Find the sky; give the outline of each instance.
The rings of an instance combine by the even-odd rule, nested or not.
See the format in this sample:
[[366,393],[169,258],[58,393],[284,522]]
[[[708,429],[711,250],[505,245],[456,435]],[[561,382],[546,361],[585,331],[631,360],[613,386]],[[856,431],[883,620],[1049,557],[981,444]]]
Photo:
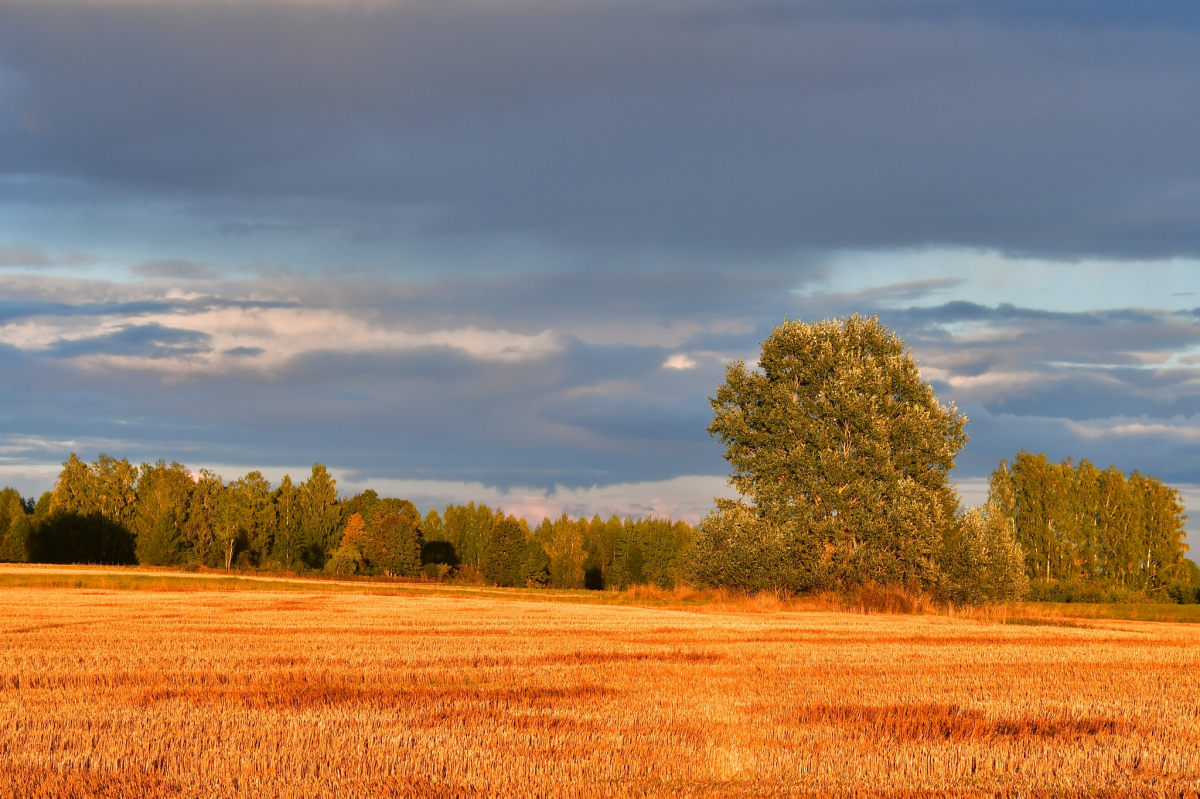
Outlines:
[[705,430],[726,362],[756,362],[759,344],[780,321],[875,313],[902,336],[943,402],[955,402],[971,421],[953,477],[967,503],[983,502],[987,474],[1022,449],[1155,474],[1200,503],[1200,7],[1181,2],[915,2],[728,0],[0,0],[0,479],[28,494],[48,490],[68,453],[183,462],[234,478],[251,469],[302,477],[316,460],[328,465],[347,494],[368,486],[427,506],[474,499],[535,517],[567,511],[699,518],[727,488],[721,447]]

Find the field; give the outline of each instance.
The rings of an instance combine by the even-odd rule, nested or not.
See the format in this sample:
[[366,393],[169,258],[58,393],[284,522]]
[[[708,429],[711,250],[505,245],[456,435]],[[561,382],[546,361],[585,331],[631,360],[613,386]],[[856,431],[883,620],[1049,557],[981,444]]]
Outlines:
[[374,592],[369,587],[261,583],[251,591],[180,576],[134,590],[85,573],[66,587],[40,587],[18,574],[6,574],[0,593],[0,797],[741,796],[861,795],[1195,796],[1200,788],[1200,626],[1132,621],[1020,618],[1018,624],[938,615],[898,616],[789,610],[760,605],[696,608],[544,601],[496,593]]

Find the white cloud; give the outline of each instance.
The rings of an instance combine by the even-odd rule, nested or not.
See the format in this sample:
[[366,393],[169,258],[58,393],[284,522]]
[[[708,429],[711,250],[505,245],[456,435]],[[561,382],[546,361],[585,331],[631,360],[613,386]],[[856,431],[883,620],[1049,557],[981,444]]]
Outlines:
[[697,361],[683,353],[672,354],[664,363],[662,367],[679,370],[687,370],[697,367]]
[[1191,422],[1181,420],[1162,421],[1113,419],[1082,422],[1068,420],[1064,423],[1070,430],[1087,439],[1152,437],[1164,438],[1191,443],[1200,443],[1200,426],[1194,418]]
[[988,494],[988,478],[963,478],[952,481],[958,492],[963,507],[977,507],[986,503]]
[[[136,355],[94,354],[78,357],[79,362],[102,368],[141,369],[171,374],[216,373],[236,367],[273,368],[296,356],[315,351],[361,352],[391,352],[445,346],[481,360],[512,362],[539,358],[562,349],[559,337],[551,330],[528,334],[470,326],[422,331],[406,330],[351,311],[316,308],[216,306],[194,312],[171,310],[134,316],[119,314],[92,316],[37,316],[14,320],[0,326],[0,342],[28,351],[48,351],[61,342],[75,342],[117,333],[133,325],[158,325],[203,333],[209,337],[210,349],[167,358]],[[224,353],[239,353],[235,360]]]

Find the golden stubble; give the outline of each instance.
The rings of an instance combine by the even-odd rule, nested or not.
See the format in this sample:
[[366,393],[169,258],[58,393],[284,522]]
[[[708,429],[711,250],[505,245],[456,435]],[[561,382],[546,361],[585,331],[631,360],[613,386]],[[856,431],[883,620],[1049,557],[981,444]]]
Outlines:
[[1074,626],[1009,625],[940,616],[896,616],[819,612],[715,612],[532,603],[512,600],[282,592],[164,592],[7,588],[0,595],[0,797],[741,796],[862,795],[1064,796],[1195,795],[1200,788],[1200,634],[1190,626],[1127,622]]

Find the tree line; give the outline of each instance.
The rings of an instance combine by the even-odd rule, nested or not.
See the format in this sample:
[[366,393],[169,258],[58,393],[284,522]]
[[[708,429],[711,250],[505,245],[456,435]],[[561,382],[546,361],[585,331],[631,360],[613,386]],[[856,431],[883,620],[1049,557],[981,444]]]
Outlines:
[[1086,460],[1052,463],[1045,455],[1020,452],[1012,462],[1002,461],[989,480],[989,504],[1015,527],[1016,538],[1023,551],[1025,571],[1040,596],[1067,598],[1066,591],[1096,595],[1107,591],[1168,592],[1180,601],[1193,585],[1200,590],[1200,569],[1186,557],[1184,504],[1178,492],[1154,477],[1135,471],[1127,476],[1113,465],[1102,471]]
[[479,579],[499,585],[602,589],[649,583],[669,589],[686,580],[685,556],[696,529],[682,520],[563,517],[531,526],[528,521],[474,502],[431,510],[423,517],[411,501],[384,497],[369,489],[347,499],[339,496],[335,481],[322,464],[314,464],[310,475],[297,485],[286,475],[276,488],[257,470],[228,482],[207,469],[194,474],[180,463],[133,464],[102,454],[90,464],[71,454],[54,487],[35,502],[9,487],[0,491],[0,560],[20,562],[136,564],[413,577]]

